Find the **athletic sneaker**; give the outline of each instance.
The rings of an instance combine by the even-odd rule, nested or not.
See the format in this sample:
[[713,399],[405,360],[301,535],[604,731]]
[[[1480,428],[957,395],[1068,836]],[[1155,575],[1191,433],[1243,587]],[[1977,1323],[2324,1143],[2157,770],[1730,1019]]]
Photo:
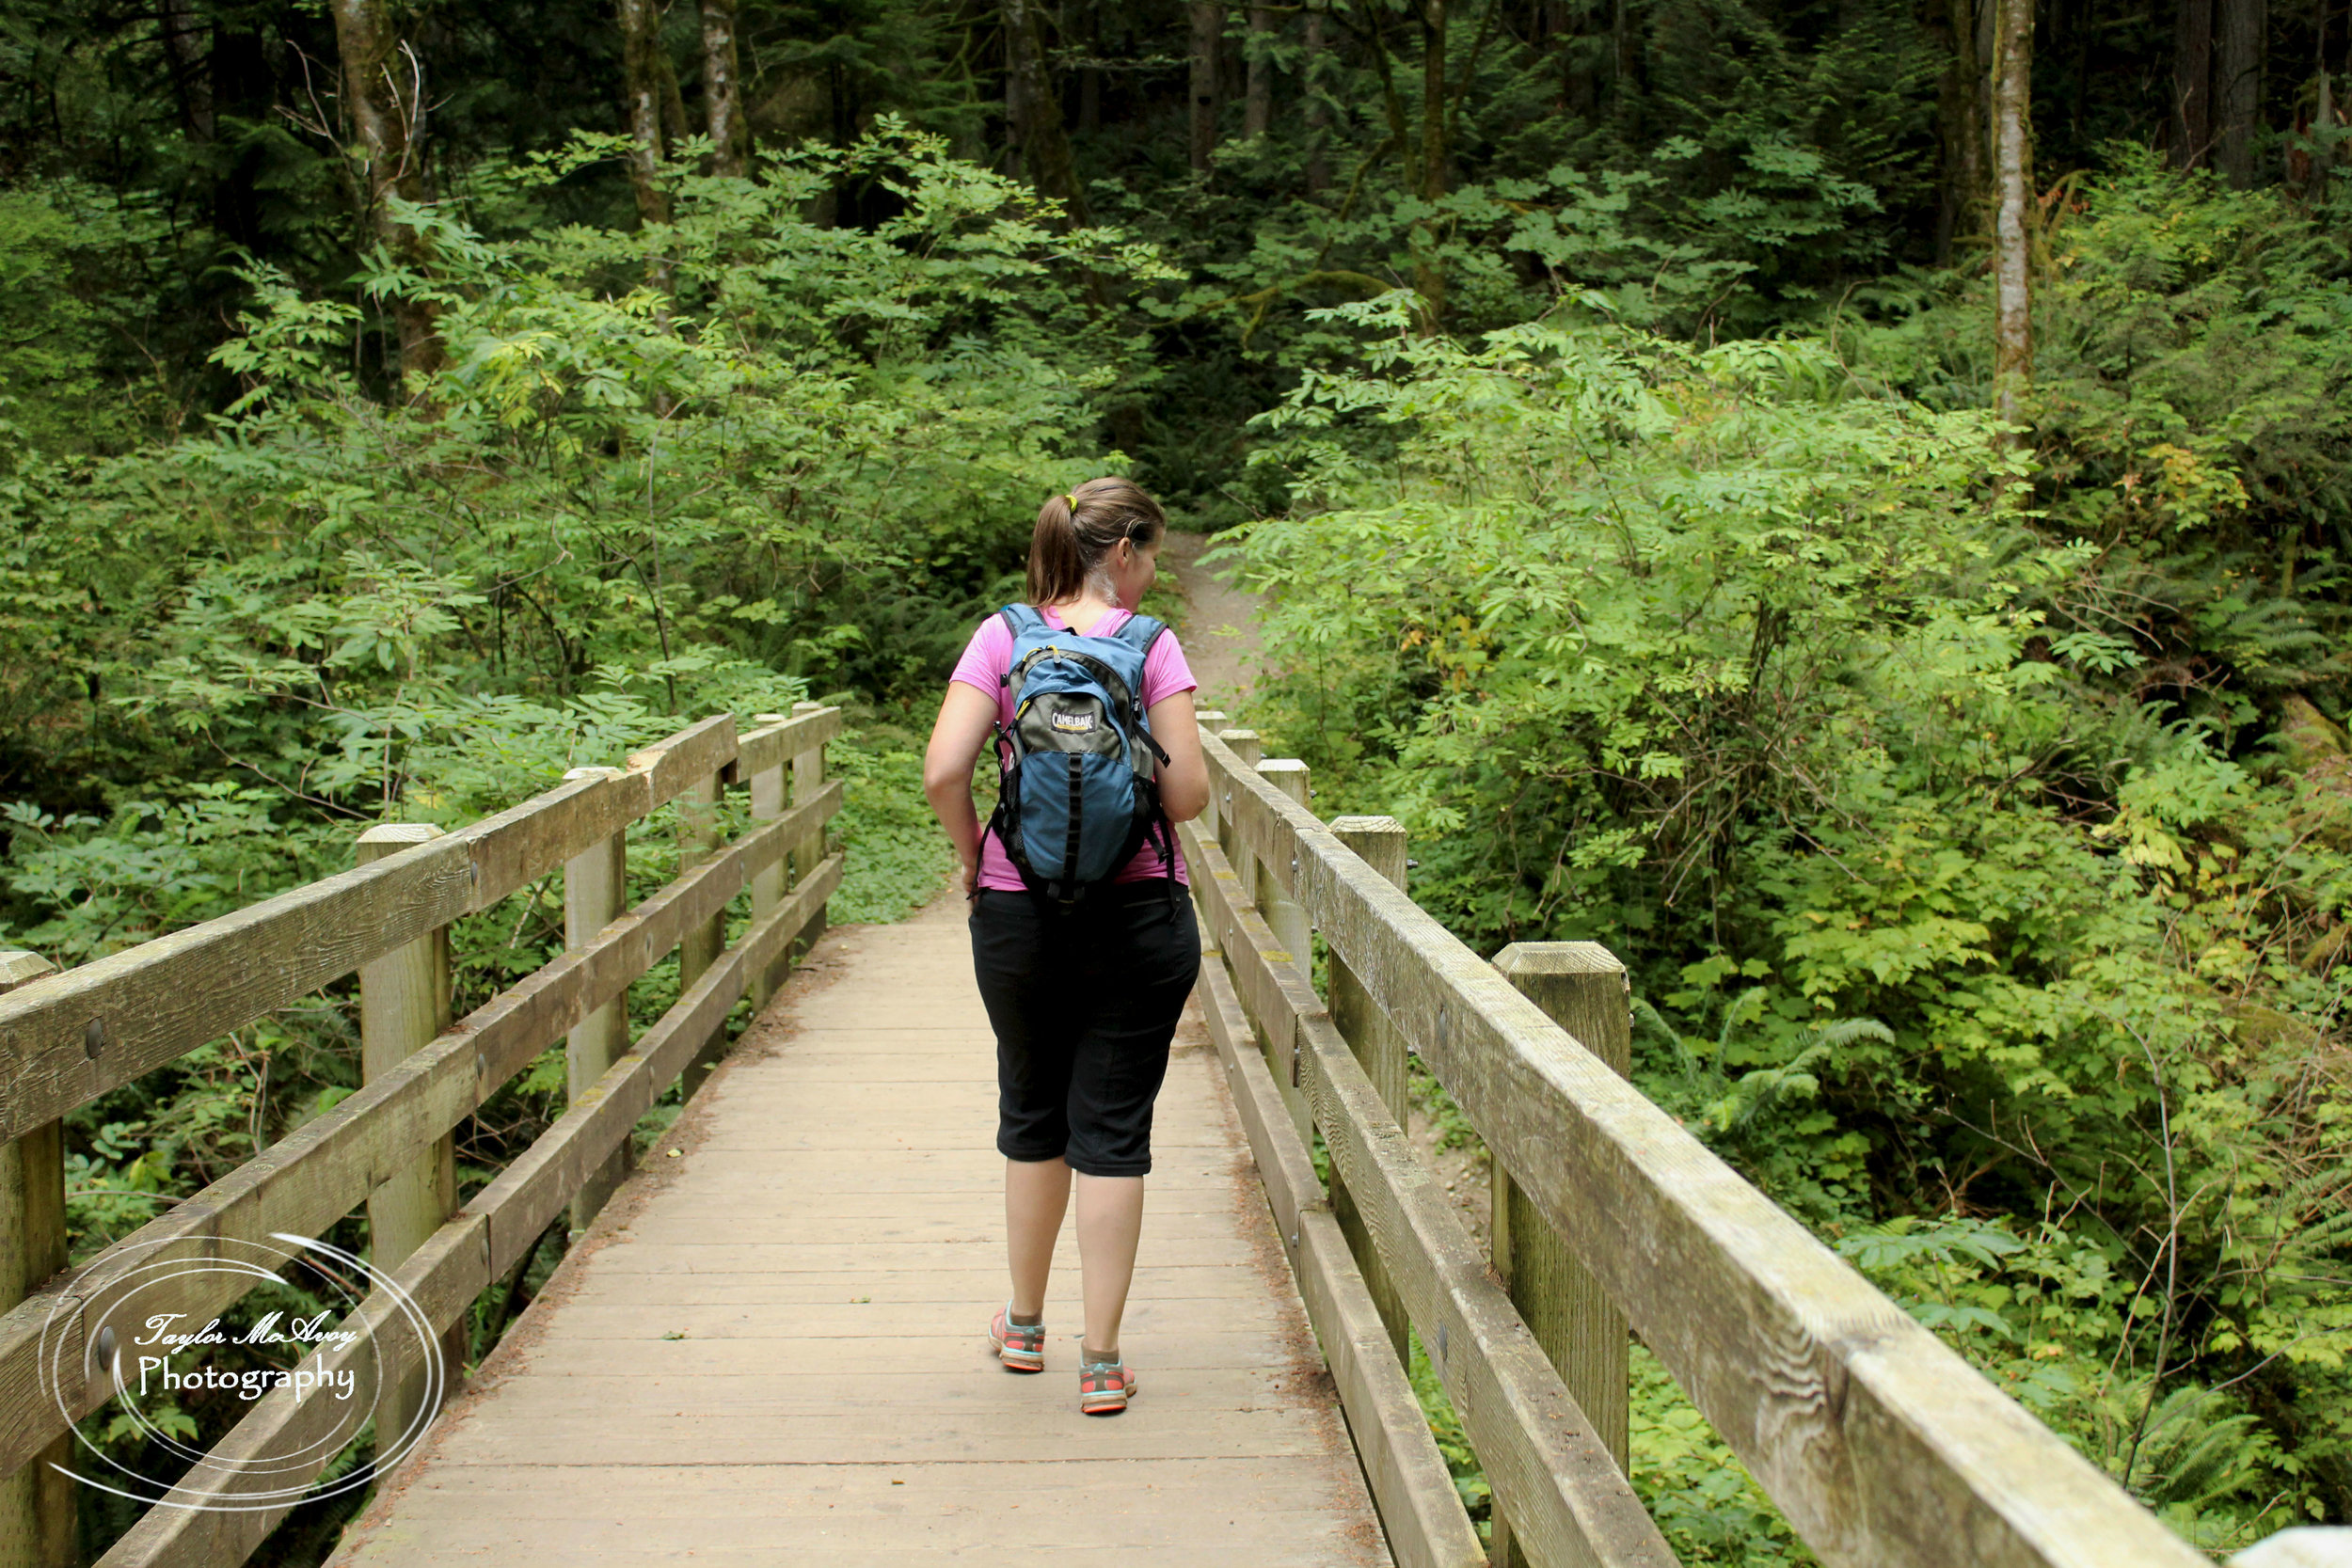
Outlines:
[[1013,1325],[1010,1322],[1009,1304],[996,1314],[990,1330],[990,1338],[1002,1364],[1010,1371],[1041,1372],[1043,1369],[1043,1349],[1046,1336],[1042,1323],[1027,1326]]
[[1086,1361],[1081,1366],[1079,1379],[1081,1412],[1088,1415],[1109,1415],[1122,1412],[1136,1393],[1136,1378],[1121,1361]]

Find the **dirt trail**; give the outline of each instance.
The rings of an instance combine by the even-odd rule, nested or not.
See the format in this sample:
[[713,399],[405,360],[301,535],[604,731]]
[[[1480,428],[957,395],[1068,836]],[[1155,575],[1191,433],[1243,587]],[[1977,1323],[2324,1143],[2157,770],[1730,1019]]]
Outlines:
[[1220,708],[1241,721],[1262,647],[1259,620],[1263,603],[1259,595],[1233,586],[1227,578],[1232,566],[1203,567],[1198,558],[1212,545],[1211,535],[1168,531],[1162,558],[1188,602],[1191,613],[1184,637],[1184,653],[1200,686],[1200,706]]

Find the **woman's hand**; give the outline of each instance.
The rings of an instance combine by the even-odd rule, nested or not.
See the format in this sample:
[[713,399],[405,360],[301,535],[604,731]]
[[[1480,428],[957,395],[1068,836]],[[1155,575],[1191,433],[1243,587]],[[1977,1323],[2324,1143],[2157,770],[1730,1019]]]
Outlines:
[[977,851],[961,855],[960,882],[968,903],[975,898],[978,890],[979,864]]

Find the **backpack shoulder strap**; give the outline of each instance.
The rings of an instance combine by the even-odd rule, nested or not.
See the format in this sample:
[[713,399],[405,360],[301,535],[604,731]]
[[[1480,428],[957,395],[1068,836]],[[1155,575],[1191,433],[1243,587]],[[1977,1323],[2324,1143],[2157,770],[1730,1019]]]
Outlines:
[[1111,637],[1135,648],[1136,652],[1147,656],[1160,635],[1168,629],[1165,624],[1154,618],[1137,612],[1128,616]]
[[1015,671],[1019,664],[1019,645],[1024,633],[1051,630],[1041,612],[1034,607],[1026,604],[1015,603],[1004,607],[996,613],[1008,629],[1011,644],[1008,652],[1008,666],[1000,675],[1000,687],[1009,687]]

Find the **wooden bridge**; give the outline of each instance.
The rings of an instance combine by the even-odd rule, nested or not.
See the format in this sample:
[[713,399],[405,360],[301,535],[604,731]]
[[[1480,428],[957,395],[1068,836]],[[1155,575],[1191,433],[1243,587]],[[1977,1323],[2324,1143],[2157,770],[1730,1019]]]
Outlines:
[[[0,964],[0,1568],[76,1563],[74,1479],[108,1475],[72,1424],[137,1402],[138,1346],[157,1315],[201,1325],[364,1204],[372,1256],[337,1330],[200,1453],[100,1560],[117,1565],[241,1563],[368,1430],[389,1469],[337,1562],[671,1560],[807,1564],[1071,1561],[1107,1550],[1142,1564],[1652,1565],[1675,1560],[1626,1480],[1628,1331],[1639,1334],[1827,1564],[2184,1568],[2203,1560],[1630,1087],[1625,974],[1595,944],[1529,944],[1482,960],[1409,900],[1404,832],[1390,818],[1316,818],[1301,764],[1261,759],[1250,731],[1208,738],[1213,808],[1183,832],[1209,954],[1164,1095],[1127,1346],[1141,1386],[1127,1415],[1091,1421],[1075,1414],[1076,1259],[1058,1259],[1046,1378],[1009,1378],[981,1354],[982,1327],[1004,1291],[991,1050],[955,903],[898,926],[823,933],[842,863],[824,834],[842,796],[822,764],[839,715],[812,707],[742,731],[723,715],[463,831],[370,829],[356,869],[61,974],[23,954]],[[59,1118],[77,1106],[357,972],[366,1086],[131,1237],[68,1268]],[[568,937],[563,956],[461,1020],[449,1018],[449,924],[560,873]],[[1491,1150],[1497,1179],[1490,1258],[1399,1129],[1408,1050],[1449,1089]],[[559,1038],[567,1042],[568,1108],[524,1154],[460,1201],[452,1132]],[[1408,1326],[1427,1350],[1495,1491],[1493,1542],[1473,1530],[1406,1376]],[[461,1389],[469,1308],[522,1270],[551,1227],[575,1236],[557,1275]],[[660,812],[676,824],[684,869],[656,895],[626,907],[625,856]],[[631,1041],[625,993],[675,948],[678,1002]],[[690,1102],[630,1173],[631,1132],[681,1076]]]

